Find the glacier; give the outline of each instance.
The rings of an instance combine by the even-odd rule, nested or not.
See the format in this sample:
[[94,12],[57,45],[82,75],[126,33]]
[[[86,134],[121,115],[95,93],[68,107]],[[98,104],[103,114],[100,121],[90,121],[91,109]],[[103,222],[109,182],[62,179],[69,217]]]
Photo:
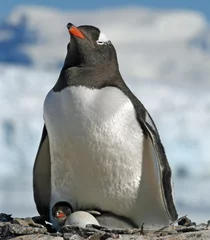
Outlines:
[[0,210],[18,216],[27,216],[37,214],[33,200],[32,189],[32,169],[41,134],[43,123],[42,111],[44,98],[57,80],[66,51],[66,46],[69,40],[69,36],[65,26],[70,21],[76,25],[85,24],[97,25],[106,33],[116,47],[121,71],[124,79],[131,89],[150,112],[157,126],[174,174],[175,194],[178,210],[180,215],[188,214],[194,221],[205,221],[209,219],[210,205],[209,199],[210,189],[210,96],[209,92],[210,86],[210,30],[209,23],[201,13],[192,11],[174,10],[157,10],[133,7],[117,9],[108,9],[93,11],[62,12],[57,10],[38,6],[20,6],[12,11],[6,20],[0,24],[0,104],[1,108],[0,121]]

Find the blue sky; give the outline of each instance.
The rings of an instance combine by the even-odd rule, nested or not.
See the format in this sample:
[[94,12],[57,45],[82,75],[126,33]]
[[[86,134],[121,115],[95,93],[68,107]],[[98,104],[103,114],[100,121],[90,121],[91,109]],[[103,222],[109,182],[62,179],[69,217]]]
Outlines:
[[83,9],[91,9],[115,7],[121,6],[134,5],[150,7],[164,9],[170,8],[175,9],[188,9],[200,11],[210,20],[210,0],[204,0],[200,1],[196,0],[122,0],[118,1],[110,0],[103,1],[95,0],[84,0],[76,1],[68,0],[70,1],[64,0],[35,0],[37,1],[29,0],[4,0],[6,1],[1,0],[0,7],[0,19],[4,19],[12,9],[18,5],[33,4],[54,7],[64,10]]

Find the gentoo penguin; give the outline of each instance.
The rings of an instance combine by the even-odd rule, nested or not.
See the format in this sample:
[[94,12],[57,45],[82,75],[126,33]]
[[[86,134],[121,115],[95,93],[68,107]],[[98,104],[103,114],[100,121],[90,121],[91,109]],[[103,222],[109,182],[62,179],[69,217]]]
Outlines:
[[87,25],[76,27],[72,24],[67,25],[71,40],[67,47],[67,53],[64,64],[57,82],[47,95],[44,102],[44,126],[41,141],[35,161],[33,172],[33,181],[34,197],[38,212],[56,226],[56,222],[52,215],[52,207],[58,202],[68,202],[71,206],[72,212],[89,209],[113,213],[114,215],[127,218],[137,227],[142,226],[163,226],[177,219],[177,214],[174,201],[171,171],[158,131],[150,115],[143,105],[127,86],[120,73],[115,48],[107,36],[96,27]]

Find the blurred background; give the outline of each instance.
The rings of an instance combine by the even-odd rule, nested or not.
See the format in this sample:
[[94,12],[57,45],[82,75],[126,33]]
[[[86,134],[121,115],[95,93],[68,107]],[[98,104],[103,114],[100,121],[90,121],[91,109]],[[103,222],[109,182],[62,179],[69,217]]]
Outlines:
[[32,168],[39,143],[43,124],[42,112],[44,99],[47,93],[57,80],[66,52],[66,47],[69,40],[66,24],[70,21],[76,25],[87,24],[98,26],[111,39],[117,50],[121,72],[125,81],[150,112],[159,130],[171,166],[173,170],[177,208],[180,216],[187,214],[194,222],[205,222],[210,219],[210,73],[210,1],[176,0],[172,1],[156,0],[139,1],[135,0],[108,1],[84,0],[79,1],[31,0],[24,1],[18,0],[8,0],[0,3],[0,212],[11,213],[15,216],[23,217],[37,215],[32,193]]

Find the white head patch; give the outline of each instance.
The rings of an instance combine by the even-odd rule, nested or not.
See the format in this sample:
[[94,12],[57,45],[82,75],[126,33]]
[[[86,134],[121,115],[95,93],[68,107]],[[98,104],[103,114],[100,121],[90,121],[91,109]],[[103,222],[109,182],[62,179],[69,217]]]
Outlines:
[[96,41],[98,45],[110,44],[111,42],[106,35],[102,32],[101,31],[98,39],[97,41]]

